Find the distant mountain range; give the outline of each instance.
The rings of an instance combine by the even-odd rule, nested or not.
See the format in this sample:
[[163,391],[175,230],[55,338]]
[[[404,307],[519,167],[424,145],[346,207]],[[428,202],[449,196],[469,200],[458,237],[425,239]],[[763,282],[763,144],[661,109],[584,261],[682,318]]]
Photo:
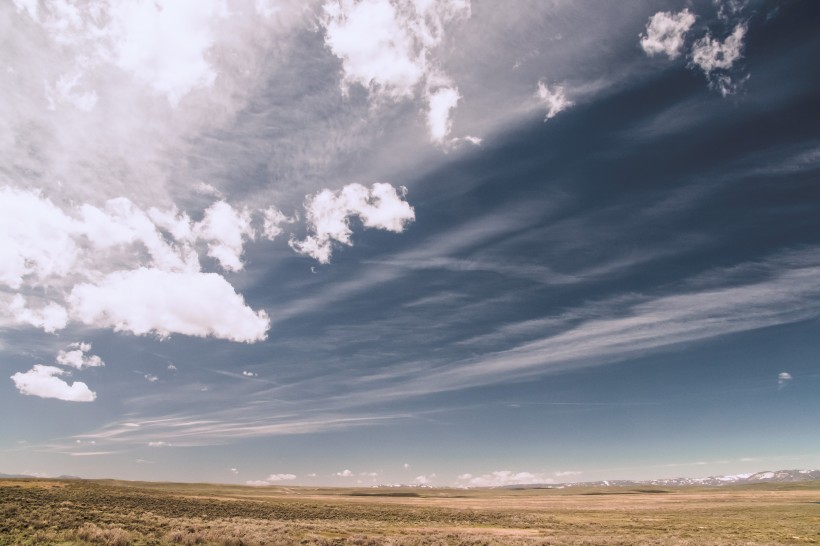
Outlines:
[[[6,474],[0,473],[0,479],[21,479],[42,478],[42,476],[36,476],[20,474]],[[76,476],[65,475],[61,475],[56,477],[48,479],[83,479]]]
[[532,484],[504,486],[505,489],[540,488],[600,487],[611,487],[654,486],[720,486],[733,484],[776,483],[798,482],[816,480],[820,480],[820,470],[779,470],[706,477],[702,478],[678,478],[635,481],[629,480],[607,480],[591,482],[579,482],[555,484]]

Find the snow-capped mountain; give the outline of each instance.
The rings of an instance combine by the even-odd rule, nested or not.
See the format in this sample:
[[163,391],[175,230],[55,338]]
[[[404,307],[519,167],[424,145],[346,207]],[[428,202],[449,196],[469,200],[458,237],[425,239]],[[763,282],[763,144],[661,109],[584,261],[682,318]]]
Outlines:
[[580,482],[557,484],[534,484],[509,486],[505,488],[528,488],[532,487],[545,488],[596,487],[622,486],[620,487],[643,486],[720,486],[734,484],[744,484],[773,482],[778,483],[820,480],[820,470],[780,470],[776,471],[764,471],[753,473],[746,473],[696,478],[682,478],[658,479],[638,481],[628,480],[607,480],[591,482]]

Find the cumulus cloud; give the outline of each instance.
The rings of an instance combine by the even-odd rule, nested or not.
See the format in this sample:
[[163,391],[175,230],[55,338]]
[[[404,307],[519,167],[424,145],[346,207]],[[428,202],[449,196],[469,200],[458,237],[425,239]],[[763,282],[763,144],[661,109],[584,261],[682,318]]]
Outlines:
[[370,189],[355,183],[346,186],[338,192],[324,190],[308,198],[305,205],[307,220],[310,233],[304,240],[290,239],[290,246],[298,252],[312,257],[322,263],[330,263],[334,242],[352,247],[351,237],[352,232],[349,221],[353,217],[358,217],[365,228],[376,228],[398,233],[402,232],[407,224],[415,219],[414,210],[391,184],[376,183]]
[[257,377],[258,375],[258,373],[256,373],[248,371],[242,371],[242,375],[248,377]]
[[265,311],[254,311],[245,304],[244,300],[223,277],[214,273],[190,272],[169,272],[154,268],[140,268],[135,270],[112,272],[97,283],[84,283],[74,286],[68,299],[71,305],[73,316],[84,324],[133,333],[139,335],[152,333],[162,337],[175,333],[201,337],[210,336],[242,342],[258,341],[265,338],[270,322]]
[[433,473],[429,475],[419,475],[414,478],[413,483],[419,485],[429,485],[432,481],[432,480],[436,478],[436,474]]
[[77,244],[72,238],[72,234],[76,232],[76,222],[50,201],[41,197],[38,193],[3,186],[0,190],[0,283],[14,289],[20,288],[25,279],[42,282],[52,276],[66,275],[71,270],[78,252]]
[[787,372],[782,372],[778,374],[778,385],[780,388],[784,387],[787,383],[791,381],[793,378],[791,374]]
[[203,220],[194,227],[199,238],[208,242],[208,255],[217,260],[223,268],[229,271],[239,271],[244,267],[241,259],[245,240],[254,236],[254,231],[251,226],[251,215],[247,209],[237,210],[224,201],[220,201],[207,208]]
[[60,350],[56,357],[56,363],[75,368],[79,370],[90,367],[100,367],[105,365],[100,356],[88,354],[92,347],[90,343],[76,342],[68,345],[65,350]]
[[70,373],[56,367],[38,364],[26,373],[18,372],[10,377],[20,393],[45,398],[52,398],[60,400],[78,402],[90,402],[96,400],[96,393],[90,390],[84,382],[75,382],[70,385],[59,377]]
[[335,476],[342,477],[351,477],[354,475],[353,472],[348,469],[345,469],[345,470],[338,472],[335,473]]
[[665,54],[671,59],[677,58],[680,54],[684,44],[685,35],[690,29],[694,23],[696,18],[687,8],[677,13],[667,12],[659,12],[650,17],[646,27],[645,34],[641,34],[640,45],[646,54],[652,56],[659,54]]
[[[176,105],[180,99],[194,89],[212,85],[216,76],[214,69],[205,58],[214,41],[212,27],[216,19],[227,15],[227,7],[224,0],[194,0],[143,2],[133,0],[116,2],[87,5],[80,3],[57,2],[49,4],[47,9],[39,11],[35,3],[21,2],[17,5],[45,30],[55,42],[64,46],[84,46],[85,55],[70,80],[62,85],[70,92],[84,76],[84,72],[104,64],[113,65],[129,74],[138,82],[165,96],[172,105]],[[97,96],[92,89],[81,96]],[[65,88],[60,94],[67,95]]]
[[748,75],[739,79],[734,77],[728,72],[742,56],[743,42],[747,29],[744,23],[737,24],[732,33],[722,42],[708,34],[694,43],[691,54],[691,66],[700,68],[706,76],[711,87],[718,90],[724,97],[736,92],[740,85],[747,79]]
[[[325,44],[332,53],[342,61],[342,88],[345,93],[352,84],[364,86],[374,100],[396,100],[424,97],[428,102],[428,121],[431,139],[441,143],[450,131],[449,113],[458,100],[458,92],[440,66],[438,52],[444,40],[447,24],[470,16],[470,0],[330,0],[323,5],[324,16],[322,23],[325,29]],[[438,86],[444,89],[432,92]]]
[[246,485],[259,487],[272,485],[275,483],[283,481],[287,481],[296,479],[297,475],[286,473],[279,474],[271,474],[263,480],[250,480],[246,481]]
[[510,485],[515,485],[539,483],[553,483],[554,479],[546,477],[542,474],[526,472],[517,472],[506,470],[502,470],[478,476],[474,476],[471,474],[463,474],[458,477],[459,481],[469,486],[478,487],[498,487]]
[[743,42],[747,29],[745,24],[738,24],[730,35],[722,42],[713,38],[708,34],[695,42],[692,49],[691,58],[692,63],[700,68],[707,74],[717,69],[729,70],[742,55]]
[[562,111],[572,106],[573,102],[567,99],[563,86],[555,86],[551,88],[543,81],[539,81],[536,96],[539,100],[547,109],[545,120],[546,121],[552,118]]
[[68,322],[68,312],[64,307],[54,302],[50,302],[38,309],[28,308],[26,299],[20,294],[15,294],[11,299],[7,307],[14,322],[21,324],[27,324],[42,329],[48,333],[52,333],[65,327]]

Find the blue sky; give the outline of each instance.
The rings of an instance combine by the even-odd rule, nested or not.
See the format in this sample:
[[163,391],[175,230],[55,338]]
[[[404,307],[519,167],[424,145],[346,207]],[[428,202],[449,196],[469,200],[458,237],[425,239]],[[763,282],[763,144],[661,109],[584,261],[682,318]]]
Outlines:
[[815,207],[820,159],[817,7],[811,2],[720,1],[595,3],[515,1],[502,11],[470,0],[328,0],[312,3],[263,1],[42,3],[17,0],[0,8],[4,32],[0,169],[0,365],[9,379],[1,382],[0,472],[136,479],[308,485],[434,484],[459,486],[707,475],[819,466],[820,222]]

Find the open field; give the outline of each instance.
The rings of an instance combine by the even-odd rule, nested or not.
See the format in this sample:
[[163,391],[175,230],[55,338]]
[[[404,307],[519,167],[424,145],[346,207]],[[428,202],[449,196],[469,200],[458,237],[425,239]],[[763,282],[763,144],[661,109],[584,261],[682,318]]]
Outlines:
[[96,544],[123,545],[198,544],[229,545],[442,545],[639,544],[672,545],[696,544],[743,545],[820,543],[820,482],[705,488],[619,488],[540,490],[372,489],[258,488],[222,485],[68,480],[8,480],[0,480],[0,545],[49,544],[73,545]]

